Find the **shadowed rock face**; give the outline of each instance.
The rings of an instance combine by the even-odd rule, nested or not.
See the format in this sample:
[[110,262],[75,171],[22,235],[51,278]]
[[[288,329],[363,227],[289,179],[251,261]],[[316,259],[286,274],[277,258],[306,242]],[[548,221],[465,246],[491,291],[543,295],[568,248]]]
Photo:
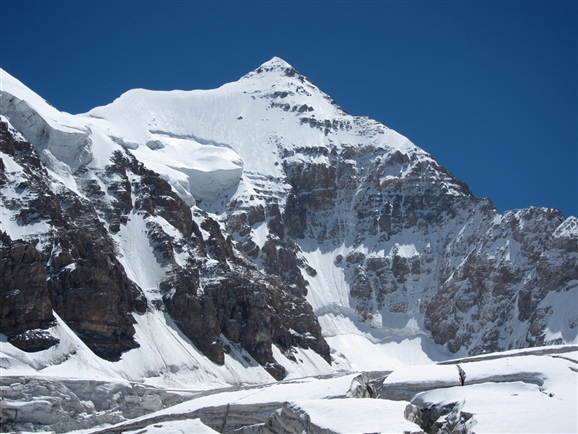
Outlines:
[[[463,347],[470,348],[470,355],[519,347],[561,343],[554,341],[546,341],[544,331],[548,319],[553,313],[551,306],[542,304],[549,294],[563,294],[571,289],[572,283],[578,276],[578,269],[575,259],[577,250],[576,237],[571,234],[561,236],[556,233],[566,222],[560,211],[549,209],[529,209],[505,213],[500,219],[489,219],[474,236],[479,239],[470,249],[470,253],[455,269],[443,268],[440,275],[450,277],[440,281],[440,287],[426,308],[426,325],[431,331],[436,342],[445,343],[453,352]],[[510,335],[516,324],[527,323],[525,335],[512,339]],[[568,329],[572,329],[572,318],[568,318]],[[455,323],[463,324],[460,330],[456,330]],[[480,341],[472,348],[472,343],[477,337]]]
[[[283,215],[284,233],[296,238],[314,239],[321,246],[349,245],[355,250],[335,264],[343,269],[360,320],[371,321],[377,312],[383,317],[392,314],[422,315],[423,327],[430,332],[436,343],[446,345],[453,353],[464,348],[471,354],[529,346],[560,343],[563,339],[546,341],[543,332],[554,308],[542,303],[548,295],[573,290],[578,277],[577,240],[575,218],[565,219],[558,210],[532,208],[498,214],[490,200],[474,198],[466,185],[455,179],[446,169],[423,157],[380,149],[346,147],[327,151],[329,166],[307,161],[314,151],[303,150],[296,162],[284,167],[291,190]],[[524,335],[512,336],[512,331],[521,323],[527,323]],[[423,291],[418,304],[413,304],[407,292]],[[567,330],[577,327],[578,317],[568,318]],[[363,246],[371,246],[380,253],[363,254]],[[413,250],[411,255],[396,243],[407,243]],[[575,335],[571,333],[564,338],[571,341]],[[262,257],[271,257],[263,248]]]
[[138,346],[133,339],[134,332],[131,312],[144,310],[143,298],[138,287],[128,279],[121,264],[117,260],[113,243],[91,205],[72,195],[67,195],[60,200],[64,213],[71,221],[64,233],[53,241],[62,248],[55,263],[50,263],[48,269],[52,276],[49,284],[55,295],[55,310],[61,317],[85,342],[97,355],[112,360],[118,359],[121,352]]
[[[9,173],[3,164],[1,192],[3,205],[15,214],[15,224],[22,227],[25,233],[28,225],[43,225],[50,230],[38,234],[35,246],[3,236],[3,255],[1,267],[5,284],[2,288],[6,302],[2,309],[3,332],[9,335],[51,326],[53,319],[52,312],[53,308],[97,355],[112,360],[118,359],[122,351],[135,347],[132,312],[138,307],[139,289],[127,277],[115,256],[114,246],[91,203],[64,189],[58,196],[50,187],[50,180],[37,155],[29,143],[14,139],[6,124],[1,123],[0,150],[11,157],[23,169],[18,173]],[[44,349],[45,345],[27,347],[26,341],[34,342],[33,334],[29,333],[30,339],[15,337],[14,343],[24,349]],[[17,175],[18,185],[11,182]]]
[[13,242],[4,232],[0,232],[0,333],[7,335],[10,343],[25,351],[36,351],[48,348],[59,341],[46,333],[41,332],[53,325],[55,320],[52,314],[52,297],[46,283],[46,273],[41,259],[41,255],[32,244],[20,241]]
[[[167,310],[186,336],[214,362],[223,364],[225,349],[220,338],[221,334],[231,342],[240,344],[277,379],[283,378],[286,372],[273,358],[271,344],[276,344],[291,358],[290,347],[295,346],[314,349],[329,362],[329,347],[322,336],[319,324],[310,306],[302,295],[297,295],[278,278],[264,276],[245,260],[235,255],[230,238],[225,239],[215,221],[204,215],[205,220],[202,226],[210,234],[207,240],[197,239],[199,250],[206,251],[208,256],[219,261],[208,266],[201,264],[195,276],[185,277],[186,273],[175,273],[163,284],[167,291],[163,299]],[[198,292],[198,281],[203,281],[203,293]]]
[[[13,240],[4,232],[0,231],[0,333],[7,335],[9,342],[21,349],[28,351],[36,351],[46,349],[59,341],[44,331],[53,325],[55,320],[52,314],[52,294],[48,287],[46,271],[42,260],[42,256],[32,243],[21,240]],[[16,158],[22,155],[30,154],[29,163],[35,169],[40,168],[40,163],[37,157],[31,153],[31,148],[29,144],[16,141],[4,123],[0,123],[0,151]],[[7,207],[19,207],[18,219],[22,222],[30,220],[32,214],[37,213],[23,206],[17,201],[3,201]],[[0,189],[4,189],[10,180],[4,162],[0,159]],[[24,188],[24,184],[17,187]],[[44,208],[37,212],[43,212]]]

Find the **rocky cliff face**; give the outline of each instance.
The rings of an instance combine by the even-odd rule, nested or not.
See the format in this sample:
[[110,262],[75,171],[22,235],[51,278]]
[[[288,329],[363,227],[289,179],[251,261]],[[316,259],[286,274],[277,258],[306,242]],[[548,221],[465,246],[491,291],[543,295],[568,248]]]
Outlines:
[[[2,167],[2,196],[4,207],[15,212],[14,222],[22,229],[24,239],[31,239],[25,232],[32,225],[44,226],[33,241],[13,240],[3,231],[0,271],[3,281],[2,325],[0,331],[8,336],[10,342],[22,349],[30,351],[45,349],[59,341],[44,330],[54,324],[53,309],[97,355],[109,360],[118,360],[123,352],[139,346],[134,338],[133,317],[149,310],[166,311],[187,337],[213,362],[223,365],[225,353],[231,351],[231,343],[240,345],[275,378],[280,379],[286,375],[285,369],[273,358],[272,343],[276,345],[292,359],[291,347],[313,348],[329,362],[329,350],[312,309],[301,294],[291,290],[278,278],[264,276],[233,247],[231,239],[216,221],[200,209],[196,209],[194,218],[189,206],[173,191],[168,183],[140,163],[126,150],[121,149],[114,152],[108,165],[99,171],[82,166],[73,175],[79,188],[76,194],[56,183],[45,170],[34,149],[3,121],[1,143],[4,160],[9,157],[10,165]],[[148,295],[128,277],[117,257],[119,251],[114,238],[131,219],[142,219],[148,244],[163,272],[157,288],[146,288]]]
[[214,91],[184,93],[178,98],[162,92],[130,91],[112,104],[75,117],[59,113],[11,77],[2,93],[0,189],[3,210],[0,262],[2,308],[0,331],[17,347],[30,351],[48,348],[58,341],[46,331],[54,321],[53,311],[99,356],[115,361],[145,339],[136,324],[150,313],[158,314],[215,364],[222,365],[240,347],[278,380],[288,373],[275,357],[276,347],[288,360],[297,362],[296,349],[312,349],[329,363],[331,338],[353,332],[377,343],[393,336],[430,338],[454,352],[477,353],[521,347],[577,341],[578,325],[574,304],[578,287],[578,220],[551,209],[527,209],[498,214],[490,200],[474,198],[468,187],[404,137],[373,120],[350,116],[292,67],[276,58],[241,79]]
[[[99,356],[114,360],[119,358],[121,352],[138,346],[134,340],[133,318],[129,312],[143,310],[142,295],[137,286],[128,279],[116,257],[113,243],[98,216],[95,207],[87,198],[58,187],[53,191],[52,181],[33,148],[3,122],[1,126],[0,148],[3,154],[2,186],[1,195],[5,212],[12,212],[12,219],[21,232],[23,240],[11,240],[7,234],[3,233],[6,256],[2,264],[6,286],[3,285],[6,316],[20,315],[0,330],[4,334],[22,333],[37,334],[36,329],[46,329],[54,319],[52,312],[53,308],[87,344]],[[13,337],[22,341],[28,340],[25,334]],[[47,342],[57,342],[54,338],[46,337]],[[84,172],[80,171],[77,176],[82,177]],[[24,342],[19,347],[27,348]]]

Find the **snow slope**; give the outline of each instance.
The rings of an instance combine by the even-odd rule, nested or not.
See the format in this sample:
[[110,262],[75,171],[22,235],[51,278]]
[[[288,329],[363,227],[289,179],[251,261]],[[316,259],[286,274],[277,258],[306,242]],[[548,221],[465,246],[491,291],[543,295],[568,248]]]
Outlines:
[[[460,386],[455,362],[443,365],[431,364],[402,368],[375,383],[389,386],[391,391],[417,386],[402,400],[381,390],[379,398],[355,398],[350,395],[350,386],[356,383],[356,374],[319,378],[291,380],[265,386],[240,389],[196,397],[178,405],[114,426],[124,432],[177,432],[190,424],[202,424],[204,430],[207,425],[218,432],[250,425],[254,428],[264,424],[274,432],[278,422],[287,429],[309,428],[309,432],[322,429],[340,433],[378,432],[385,433],[420,432],[420,428],[429,431],[434,421],[448,430],[465,428],[465,432],[574,433],[578,427],[576,391],[578,384],[576,347],[550,347],[536,351],[520,350],[460,360],[458,365],[466,374],[464,386]],[[442,415],[428,423],[425,414],[436,409],[442,411]],[[223,421],[219,409],[227,408],[230,416]],[[272,416],[259,416],[260,410]]]

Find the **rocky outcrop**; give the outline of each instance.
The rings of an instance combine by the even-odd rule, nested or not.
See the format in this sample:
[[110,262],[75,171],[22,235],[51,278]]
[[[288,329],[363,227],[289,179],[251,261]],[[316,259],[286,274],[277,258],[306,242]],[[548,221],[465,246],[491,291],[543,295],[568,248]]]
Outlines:
[[[17,339],[24,350],[26,341],[34,341],[30,331],[37,328],[34,318],[40,316],[44,328],[53,320],[52,313],[53,308],[97,355],[112,360],[119,359],[121,352],[138,346],[133,339],[134,331],[131,312],[143,307],[137,302],[142,296],[138,287],[128,279],[116,257],[114,245],[91,203],[66,189],[61,189],[57,195],[51,188],[52,181],[30,143],[17,139],[6,123],[1,123],[0,149],[20,168],[20,172],[8,171],[4,165],[0,195],[6,210],[12,214],[12,224],[22,228],[23,233],[28,233],[24,242],[16,243],[4,237],[4,247],[10,250],[3,259],[4,276],[9,294],[14,296],[13,302],[23,302],[17,306],[8,299],[2,321],[12,316],[25,315],[32,308],[31,323],[19,318],[18,330],[7,329],[7,334],[29,332],[30,339]],[[45,229],[38,232],[34,230],[27,231],[27,227]],[[33,346],[29,349],[43,349],[47,345]],[[79,170],[78,177],[87,171]]]
[[[443,267],[440,273],[439,288],[425,308],[425,325],[430,330],[436,342],[445,344],[453,351],[468,347],[471,355],[515,348],[556,344],[563,341],[547,341],[543,332],[549,317],[553,314],[553,307],[542,303],[549,294],[563,293],[571,289],[578,276],[578,266],[572,258],[578,253],[575,234],[570,233],[557,237],[557,231],[566,221],[558,210],[530,208],[506,213],[499,218],[492,219],[471,237],[479,237],[475,244],[470,244],[469,253],[457,267]],[[515,325],[526,323],[525,334],[516,336],[513,332]],[[455,241],[449,245],[459,251],[466,248],[458,245],[461,241]],[[568,318],[568,329],[572,328],[572,318]],[[470,238],[461,242],[472,242]],[[456,324],[463,324],[458,330]],[[472,346],[474,340],[479,341]]]
[[54,325],[55,320],[52,313],[52,295],[46,283],[46,274],[41,255],[32,244],[21,241],[13,242],[6,233],[0,231],[0,333],[7,335],[9,342],[21,349],[27,351],[37,351],[46,349],[59,341],[44,330]]
[[[48,348],[59,341],[44,330],[54,325],[53,306],[53,296],[47,284],[47,277],[41,254],[36,248],[40,240],[34,239],[29,242],[22,240],[12,240],[8,234],[0,230],[0,333],[5,334],[9,342],[21,349],[28,351],[38,351]],[[27,143],[16,139],[6,123],[0,122],[0,152],[17,159],[26,161],[33,169],[40,168],[40,162]],[[3,199],[3,206],[18,212],[15,217],[19,225],[34,220],[34,216],[46,212],[46,206],[37,211],[26,207],[16,199]],[[0,158],[0,192],[9,188],[13,175],[5,162]],[[28,185],[24,179],[15,188],[26,189]]]
[[143,297],[139,288],[127,278],[126,273],[116,257],[113,243],[91,205],[70,194],[61,198],[60,203],[71,223],[53,239],[57,260],[51,262],[48,269],[51,276],[49,284],[55,296],[55,309],[63,320],[70,326],[97,355],[112,360],[118,359],[121,352],[138,346],[133,339],[134,331],[131,312],[139,310],[144,311]]
[[[542,332],[555,310],[545,301],[548,295],[574,290],[578,275],[576,256],[578,233],[573,224],[575,218],[565,219],[558,210],[532,208],[499,215],[489,199],[475,199],[466,185],[460,182],[425,153],[392,151],[382,148],[343,145],[319,150],[315,148],[292,151],[284,166],[291,189],[283,215],[284,233],[291,237],[313,240],[326,248],[343,245],[349,248],[348,257],[338,256],[334,264],[343,270],[359,319],[371,323],[376,315],[382,318],[404,315],[415,318],[420,326],[430,332],[436,343],[446,345],[453,353],[463,348],[472,354],[571,341],[576,333],[549,341]],[[382,127],[374,125],[367,130],[368,137],[382,135]],[[566,330],[573,329],[578,317],[567,318]],[[317,163],[320,155],[328,160],[325,164]],[[424,293],[417,299],[409,294]]]
[[466,434],[473,433],[472,429],[476,423],[475,419],[472,414],[464,411],[460,411],[461,407],[460,403],[455,402],[447,404],[423,404],[419,407],[411,403],[407,405],[404,415],[407,420],[418,425],[428,434],[448,433],[455,434]]
[[360,398],[374,398],[378,395],[374,384],[370,380],[367,374],[361,373],[353,379],[350,388],[347,393],[345,397]]
[[[322,356],[329,362],[329,347],[321,335],[321,328],[309,304],[301,297],[296,296],[277,278],[263,276],[250,266],[233,266],[222,263],[214,264],[210,270],[201,267],[202,294],[195,285],[178,285],[175,290],[167,293],[163,299],[168,311],[185,334],[213,361],[222,364],[224,360],[224,352],[229,351],[220,338],[221,334],[230,342],[239,344],[248,351],[255,360],[266,368],[275,378],[280,379],[285,376],[285,369],[274,361],[271,345],[275,344],[285,352],[288,357],[292,359],[291,347],[311,348]],[[206,273],[210,271],[212,276],[210,280],[205,280]]]

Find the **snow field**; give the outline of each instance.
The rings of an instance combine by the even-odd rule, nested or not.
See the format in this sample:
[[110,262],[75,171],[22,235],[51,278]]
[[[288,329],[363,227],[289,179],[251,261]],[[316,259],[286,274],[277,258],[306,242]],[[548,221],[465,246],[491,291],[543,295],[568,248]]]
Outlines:
[[[539,351],[515,350],[505,355],[498,353],[460,360],[460,366],[466,373],[465,385],[459,387],[458,370],[454,364],[413,366],[397,369],[387,377],[384,384],[406,387],[413,385],[422,387],[415,390],[411,403],[423,408],[433,405],[440,407],[456,403],[460,412],[471,413],[474,433],[514,432],[519,433],[576,433],[576,403],[578,353],[574,347],[549,347]],[[417,432],[421,428],[403,417],[409,400],[398,400],[362,398],[344,398],[357,373],[345,375],[339,374],[317,378],[313,377],[287,380],[281,382],[230,390],[223,389],[207,395],[201,395],[175,406],[114,426],[118,429],[138,421],[148,429],[158,428],[160,432],[175,432],[188,424],[201,423],[197,420],[177,421],[203,408],[226,406],[247,406],[270,403],[281,408],[282,403],[300,414],[306,415],[315,426],[341,433],[371,432],[390,433]]]

